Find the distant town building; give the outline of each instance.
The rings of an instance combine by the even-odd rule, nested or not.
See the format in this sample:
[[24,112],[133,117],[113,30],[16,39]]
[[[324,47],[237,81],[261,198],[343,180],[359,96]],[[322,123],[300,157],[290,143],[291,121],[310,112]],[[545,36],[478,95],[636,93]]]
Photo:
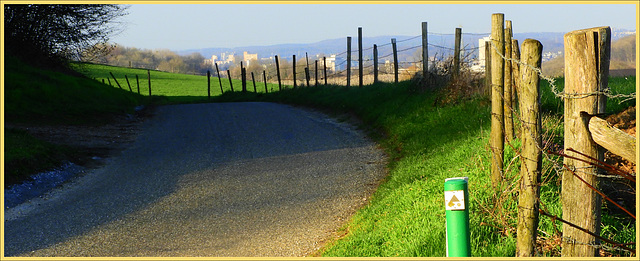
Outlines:
[[330,57],[326,57],[326,63],[327,69],[333,72],[337,71],[336,70],[336,55],[331,55]]
[[481,63],[484,69],[485,55],[485,45],[490,41],[490,37],[484,37],[478,40],[478,47],[479,45],[478,52],[478,62],[480,65]]
[[248,66],[252,60],[258,60],[258,54],[251,54],[245,51],[243,54],[243,59],[244,61],[247,65]]

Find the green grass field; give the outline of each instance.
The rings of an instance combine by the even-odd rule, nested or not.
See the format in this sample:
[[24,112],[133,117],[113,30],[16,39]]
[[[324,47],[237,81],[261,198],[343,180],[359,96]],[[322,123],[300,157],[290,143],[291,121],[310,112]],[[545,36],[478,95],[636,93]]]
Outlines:
[[[206,76],[179,74],[150,70],[151,84],[151,92],[152,96],[163,96],[165,102],[170,103],[183,103],[206,102],[209,94]],[[148,73],[146,69],[139,69],[119,67],[105,65],[82,63],[84,64],[75,64],[76,69],[88,77],[109,84],[109,80],[112,86],[118,88],[118,86],[109,73],[113,74],[122,88],[128,91],[129,89],[125,76],[129,79],[129,83],[133,92],[138,93],[138,84],[136,80],[137,74],[140,84],[140,95],[149,96],[149,88]],[[210,96],[217,96],[221,94],[220,82],[224,92],[229,92],[231,88],[228,78],[223,78],[219,81],[217,76],[210,79]],[[234,91],[242,91],[242,81],[237,79],[232,79],[233,87]],[[256,79],[256,88],[259,93],[265,93],[264,83]],[[273,84],[267,83],[268,92],[271,92],[278,89],[277,84]],[[247,84],[247,89],[253,93],[253,85],[249,78]]]
[[[447,105],[438,104],[439,91],[416,92],[410,81],[397,84],[381,83],[360,88],[348,88],[337,86],[323,86],[307,88],[287,89],[278,92],[262,93],[220,92],[217,78],[212,78],[212,102],[258,101],[279,102],[315,108],[342,118],[353,114],[363,122],[361,126],[389,155],[388,176],[379,188],[368,205],[358,211],[341,230],[341,235],[328,243],[318,254],[324,256],[371,256],[380,257],[445,256],[445,244],[443,183],[445,178],[467,176],[469,180],[472,250],[472,256],[515,256],[515,228],[517,212],[517,175],[520,163],[516,155],[519,145],[518,141],[505,148],[506,179],[503,193],[495,193],[490,182],[490,152],[489,148],[490,102],[486,97],[476,96]],[[151,71],[153,94],[165,96],[155,101],[164,103],[207,102],[206,77],[173,74]],[[561,101],[549,94],[549,86],[543,83],[543,131],[547,133],[546,139],[561,143],[563,130]],[[603,208],[603,236],[622,242],[635,242],[635,221],[613,211],[605,204]],[[553,170],[549,161],[545,159],[541,197],[544,207],[552,214],[561,215],[559,176]],[[77,69],[98,81],[113,73],[128,92],[124,75],[139,75],[142,88],[146,79],[146,70],[131,69],[97,65],[85,65]],[[562,225],[545,217],[540,217],[539,237],[546,244],[540,255],[557,257],[559,245],[552,243]],[[609,83],[613,93],[635,92],[635,76],[626,79],[612,78]],[[632,100],[621,104],[612,101],[608,103],[608,112],[617,112],[636,102]],[[613,251],[613,255],[624,256],[628,253]],[[148,90],[141,88],[141,95],[148,95]]]

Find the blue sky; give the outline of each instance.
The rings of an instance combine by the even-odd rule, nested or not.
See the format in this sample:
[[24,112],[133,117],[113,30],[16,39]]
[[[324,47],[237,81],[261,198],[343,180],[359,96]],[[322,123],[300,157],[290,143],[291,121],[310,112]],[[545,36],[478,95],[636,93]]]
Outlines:
[[363,27],[363,36],[409,35],[407,36],[421,35],[421,22],[428,22],[429,32],[444,33],[453,33],[456,27],[461,27],[464,33],[490,33],[491,13],[505,13],[505,20],[512,20],[514,33],[537,32],[563,32],[599,26],[636,30],[636,15],[637,5],[626,4],[541,4],[431,4],[422,1],[422,4],[196,4],[133,4],[128,10],[129,14],[121,19],[124,25],[121,33],[110,40],[121,45],[146,49],[163,49],[180,50],[213,47],[236,47],[258,45],[270,45],[288,43],[310,43],[349,36],[357,37],[357,27]]

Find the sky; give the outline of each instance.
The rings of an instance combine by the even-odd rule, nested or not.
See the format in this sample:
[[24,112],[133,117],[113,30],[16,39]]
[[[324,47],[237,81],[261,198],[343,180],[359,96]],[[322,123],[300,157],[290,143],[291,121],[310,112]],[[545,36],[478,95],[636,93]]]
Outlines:
[[565,32],[599,26],[636,30],[637,4],[611,4],[603,1],[604,4],[432,4],[425,2],[419,4],[136,4],[128,5],[128,14],[120,19],[122,31],[110,41],[124,46],[145,49],[169,49],[174,51],[215,47],[264,46],[291,43],[313,43],[328,39],[357,37],[357,27],[362,27],[364,37],[396,35],[416,36],[421,34],[421,22],[428,22],[428,32],[441,33],[454,33],[456,27],[461,27],[464,33],[489,33],[491,26],[491,14],[504,12],[505,20],[512,20],[514,33],[541,32]]

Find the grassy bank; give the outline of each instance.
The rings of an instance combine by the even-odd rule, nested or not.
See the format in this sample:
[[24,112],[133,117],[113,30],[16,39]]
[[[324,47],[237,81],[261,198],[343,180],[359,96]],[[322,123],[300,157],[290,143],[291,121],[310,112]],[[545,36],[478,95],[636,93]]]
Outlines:
[[11,122],[65,124],[98,123],[103,120],[108,121],[110,116],[133,112],[135,106],[146,103],[146,97],[122,90],[116,89],[93,80],[73,74],[33,67],[11,56],[6,56],[5,61],[5,72],[4,87],[5,101],[4,105],[5,113],[5,121]]
[[[363,125],[390,156],[388,179],[378,189],[369,205],[359,211],[341,231],[341,236],[327,245],[320,254],[326,256],[445,256],[445,239],[443,199],[443,184],[445,178],[465,176],[469,178],[472,249],[472,256],[515,256],[518,174],[521,165],[517,156],[520,145],[518,140],[505,147],[505,181],[502,193],[495,193],[490,182],[490,165],[489,134],[490,124],[489,99],[478,96],[447,105],[438,104],[444,92],[415,92],[411,82],[396,84],[381,83],[363,88],[326,87],[289,89],[272,94],[228,93],[216,98],[216,101],[271,101],[317,108],[338,115],[346,113],[354,115],[363,121]],[[549,85],[545,81],[542,85],[544,114],[543,120],[545,139],[550,145],[562,146],[563,136],[561,100],[554,96]],[[635,242],[635,222],[605,203],[603,209],[603,236],[619,242]],[[553,168],[552,162],[559,158],[552,155],[545,158],[541,201],[544,208],[550,213],[561,217],[560,176]],[[539,254],[545,256],[558,256],[560,248],[558,241],[562,224],[545,217],[540,217]],[[612,93],[629,93],[635,91],[635,78],[611,79]],[[619,112],[636,101],[619,102],[623,99],[611,99],[608,105],[607,113]],[[624,256],[628,253],[607,249],[602,254]]]
[[[46,124],[53,125],[101,124],[111,121],[113,117],[127,113],[133,113],[135,106],[148,103],[147,97],[116,89],[72,72],[55,71],[34,67],[9,55],[5,59],[4,94],[4,124],[15,124],[38,125]],[[24,131],[13,129],[8,129],[4,128],[4,150],[3,154],[5,166],[4,176],[6,185],[21,181],[31,175],[41,171],[50,170],[65,161],[73,157],[76,152],[71,148],[42,141],[35,138]]]

